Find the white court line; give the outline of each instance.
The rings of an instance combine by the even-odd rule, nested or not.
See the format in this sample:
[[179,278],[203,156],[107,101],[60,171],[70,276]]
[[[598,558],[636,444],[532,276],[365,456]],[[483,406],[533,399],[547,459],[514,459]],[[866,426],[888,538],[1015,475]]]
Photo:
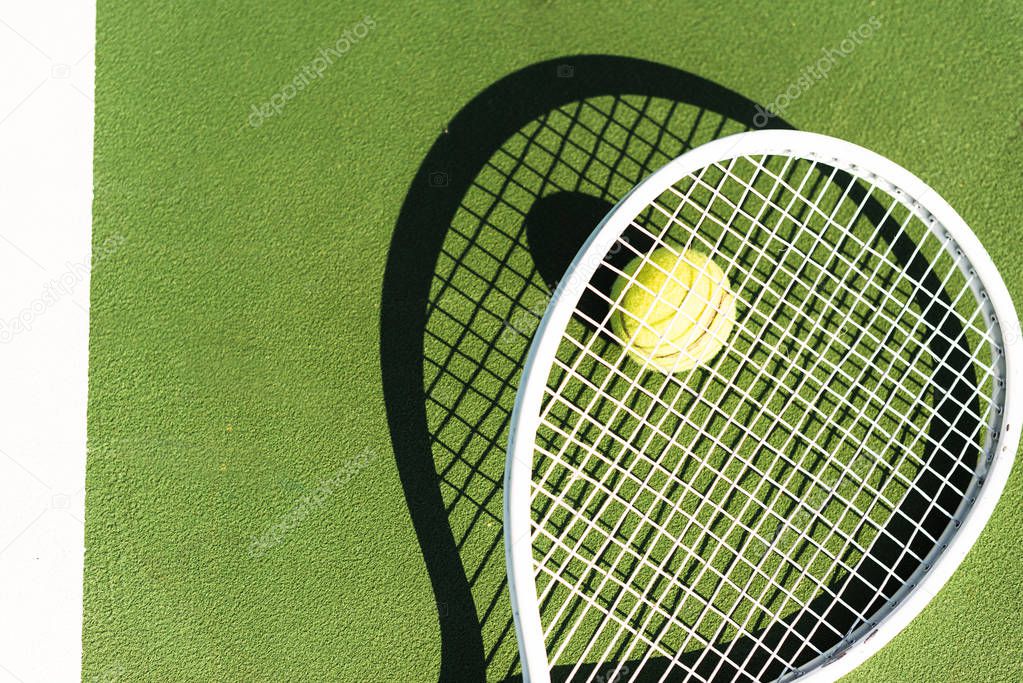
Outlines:
[[0,4],[0,363],[0,590],[0,683],[27,683],[80,680],[81,647],[89,280],[91,229],[95,0],[42,0],[41,2]]

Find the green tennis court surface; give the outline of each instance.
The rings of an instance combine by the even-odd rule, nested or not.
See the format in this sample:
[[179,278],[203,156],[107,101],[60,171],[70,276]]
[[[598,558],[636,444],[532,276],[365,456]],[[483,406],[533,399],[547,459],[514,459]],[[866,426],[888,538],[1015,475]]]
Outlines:
[[[531,2],[497,11],[430,2],[401,6],[249,2],[223,7],[199,3],[100,3],[98,20],[94,246],[117,244],[94,269],[92,293],[83,678],[88,680],[504,680],[519,674],[503,564],[501,484],[509,416],[528,343],[566,264],[594,224],[636,181],[692,146],[753,127],[786,125],[845,138],[886,155],[925,179],[954,205],[985,244],[1017,301],[1023,300],[1023,268],[1020,264],[1023,143],[1023,12],[1008,2],[922,13],[920,5],[683,7],[667,2],[620,9],[573,2]],[[1023,679],[1023,567],[1020,563],[1023,492],[1015,472],[985,533],[943,592],[894,642],[848,678],[852,681],[1013,681]]]

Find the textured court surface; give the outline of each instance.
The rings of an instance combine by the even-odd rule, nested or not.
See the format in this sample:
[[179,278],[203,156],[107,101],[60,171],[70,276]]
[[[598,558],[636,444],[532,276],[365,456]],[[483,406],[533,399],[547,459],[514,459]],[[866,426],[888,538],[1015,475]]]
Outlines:
[[[789,125],[848,139],[888,156],[928,181],[958,209],[991,253],[1016,300],[1023,301],[1023,267],[1020,262],[1023,144],[1023,14],[1009,2],[920,14],[918,5],[682,7],[670,2],[618,10],[571,2],[530,2],[501,11],[427,4],[238,3],[232,6],[100,2],[98,20],[94,245],[108,245],[92,276],[84,680],[502,680],[517,673],[501,541],[501,479],[509,415],[529,338],[574,249],[611,204],[641,178],[693,145],[764,122],[753,102],[774,106]],[[1013,681],[1023,678],[1021,533],[1023,490],[1015,472],[986,532],[946,589],[906,631],[848,681]],[[826,78],[812,67],[829,58]]]

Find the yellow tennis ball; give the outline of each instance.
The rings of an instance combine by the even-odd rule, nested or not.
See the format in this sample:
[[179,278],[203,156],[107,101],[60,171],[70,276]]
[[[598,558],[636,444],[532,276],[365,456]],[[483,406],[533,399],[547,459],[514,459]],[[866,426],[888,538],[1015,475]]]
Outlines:
[[611,329],[633,357],[643,363],[649,363],[664,373],[680,372],[708,362],[716,356],[732,332],[736,317],[736,303],[726,276],[719,266],[704,254],[693,250],[685,250],[681,254],[662,246],[645,257],[636,257],[626,265],[611,289],[612,300],[617,301],[611,316]]

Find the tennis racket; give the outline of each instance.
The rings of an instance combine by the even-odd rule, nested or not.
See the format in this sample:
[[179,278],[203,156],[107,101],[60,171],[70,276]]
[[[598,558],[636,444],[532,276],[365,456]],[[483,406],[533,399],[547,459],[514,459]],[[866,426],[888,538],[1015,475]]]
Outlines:
[[[947,581],[985,525],[1008,478],[1019,437],[1019,324],[1008,291],[988,255],[960,216],[926,184],[893,162],[846,141],[798,131],[758,131],[722,138],[682,155],[639,184],[598,225],[557,288],[531,345],[512,418],[505,479],[505,547],[523,675],[527,681],[832,681],[853,669],[903,629]],[[712,261],[731,316],[711,354],[665,369],[663,353],[637,346],[611,322],[624,314],[623,295],[652,255],[699,255],[698,269]],[[661,290],[648,292],[658,305],[678,306]]]

